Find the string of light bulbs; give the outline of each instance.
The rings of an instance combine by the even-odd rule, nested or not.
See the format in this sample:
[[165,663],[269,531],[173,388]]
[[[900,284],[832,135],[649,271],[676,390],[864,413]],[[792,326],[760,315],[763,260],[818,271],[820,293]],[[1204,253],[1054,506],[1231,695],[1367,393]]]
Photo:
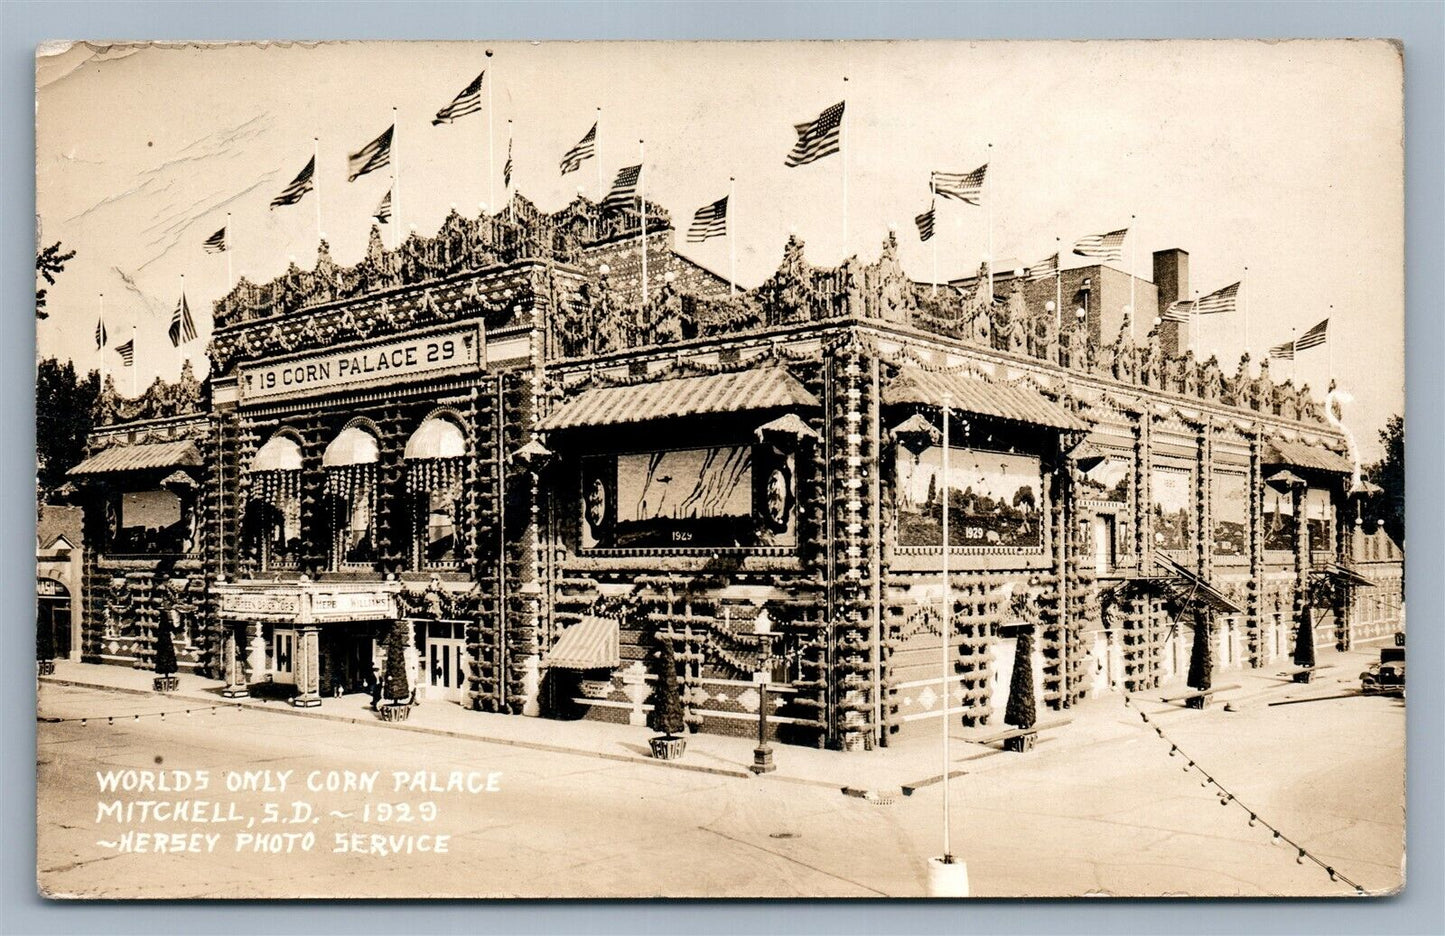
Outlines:
[[1249,815],[1249,827],[1262,826],[1272,834],[1272,844],[1287,845],[1296,849],[1296,860],[1299,865],[1308,860],[1317,865],[1328,874],[1330,880],[1344,883],[1354,888],[1357,895],[1365,895],[1363,886],[1352,880],[1287,836],[1277,827],[1260,817],[1257,812],[1244,804],[1236,795],[1221,784],[1192,758],[1187,755],[1174,740],[1167,736],[1162,727],[1150,719],[1148,713],[1134,705],[1130,696],[1125,694],[1123,698],[1125,707],[1133,707],[1139,714],[1142,722],[1152,728],[1157,737],[1170,744],[1169,757],[1179,756],[1185,759],[1184,773],[1195,769],[1203,776],[1202,787],[1212,786],[1217,789],[1221,806],[1237,805]]
[[213,714],[222,710],[240,710],[244,706],[240,703],[227,703],[166,711],[133,713],[114,715],[65,717],[37,715],[37,722],[47,724],[73,723],[78,722],[85,727],[91,722],[104,722],[112,727],[118,721],[137,721],[142,718],[157,717],[164,719],[166,715],[180,715],[188,717],[195,713],[211,712]]

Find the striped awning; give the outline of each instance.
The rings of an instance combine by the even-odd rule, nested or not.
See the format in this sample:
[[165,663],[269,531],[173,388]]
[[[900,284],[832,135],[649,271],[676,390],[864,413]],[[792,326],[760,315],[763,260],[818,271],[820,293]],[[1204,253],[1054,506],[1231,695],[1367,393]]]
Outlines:
[[904,404],[940,405],[944,392],[951,395],[953,410],[962,412],[1042,426],[1059,430],[1087,430],[1089,425],[1037,391],[1022,384],[1001,382],[961,373],[934,372],[906,366],[883,392],[884,402],[891,405]]
[[540,428],[545,431],[587,426],[604,426],[706,414],[820,406],[819,401],[781,367],[765,367],[736,372],[668,379],[650,383],[589,389],[567,402],[542,421]]
[[1353,465],[1347,457],[1320,446],[1274,438],[1269,444],[1263,454],[1263,463],[1271,465],[1285,465],[1334,473],[1353,473]]
[[619,623],[616,619],[586,615],[581,620],[564,631],[541,665],[554,668],[577,670],[614,669],[620,665]]
[[194,443],[189,441],[172,441],[168,442],[113,446],[104,450],[78,464],[66,474],[73,476],[84,476],[185,467],[199,467],[203,464],[200,454]]

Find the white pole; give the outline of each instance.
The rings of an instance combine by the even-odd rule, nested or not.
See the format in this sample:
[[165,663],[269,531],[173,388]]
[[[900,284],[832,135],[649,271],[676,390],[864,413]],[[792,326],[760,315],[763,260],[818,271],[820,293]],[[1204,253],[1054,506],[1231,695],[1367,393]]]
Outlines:
[[729,271],[730,297],[736,296],[736,249],[735,224],[736,216],[735,193],[735,177],[730,177],[730,185],[727,214],[725,220],[729,251]]
[[848,256],[848,132],[847,89],[848,76],[843,76],[844,92],[842,122],[840,145],[840,154],[842,162],[842,256],[845,260]]
[[314,146],[313,153],[313,169],[312,182],[316,197],[316,222],[318,241],[318,252],[320,242],[322,238],[322,201],[319,181],[321,174],[319,170],[319,137],[313,137]]
[[490,61],[493,55],[493,50],[489,49],[484,52],[489,64],[487,70],[493,72],[492,75],[484,76],[487,92],[487,105],[488,117],[487,124],[488,146],[488,203],[495,206],[494,195],[494,185],[495,177],[493,133],[493,105],[492,86],[494,82],[495,71]]
[[647,221],[646,217],[647,207],[645,188],[645,142],[639,138],[639,152],[640,156],[638,186],[641,207],[640,228],[641,237],[640,241],[641,257],[641,296],[643,305],[647,305],[648,297],[647,238]]
[[951,586],[949,574],[949,560],[951,549],[949,538],[950,480],[949,429],[951,410],[951,394],[945,390],[942,396],[942,418],[943,422],[941,464],[942,482],[942,504],[941,523],[942,531],[941,574],[943,589],[943,609],[941,622],[942,702],[942,778],[943,802],[943,863],[951,863],[951,809],[949,789],[950,757],[950,722],[951,616]]

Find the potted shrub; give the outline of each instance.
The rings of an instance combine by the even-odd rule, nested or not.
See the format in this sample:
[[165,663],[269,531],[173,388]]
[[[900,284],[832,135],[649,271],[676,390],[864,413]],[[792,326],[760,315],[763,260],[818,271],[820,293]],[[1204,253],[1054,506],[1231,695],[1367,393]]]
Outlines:
[[649,740],[653,756],[665,760],[680,759],[685,752],[686,738],[677,736],[685,727],[684,715],[677,677],[674,652],[670,642],[663,640],[657,653],[658,665],[658,680],[654,695],[654,707],[652,715],[652,727],[663,734]]
[[[1024,628],[1018,632],[1009,696],[1004,717],[1005,723],[1020,729],[1033,729],[1036,724],[1036,704],[1032,662],[1033,648],[1033,637],[1030,629]],[[1025,752],[1033,749],[1037,734],[1030,732],[1016,737],[1006,738],[1004,742],[1006,751]]]
[[37,666],[38,676],[52,675],[54,671],[55,648],[52,622],[47,619],[37,626]]
[[[1212,632],[1208,612],[1196,609],[1193,645],[1187,679],[1187,686],[1203,693],[1212,688],[1212,674],[1214,663]],[[1185,705],[1191,708],[1204,708],[1208,697],[1202,694],[1186,698]]]
[[172,629],[164,614],[157,625],[154,665],[155,678],[152,683],[155,692],[175,692],[178,687],[178,679],[176,675],[178,668],[175,651]]
[[1307,605],[1302,611],[1293,656],[1293,663],[1302,668],[1292,676],[1296,683],[1310,683],[1316,662],[1314,643],[1313,626],[1310,610]]
[[385,671],[383,677],[383,693],[389,701],[381,706],[379,710],[383,721],[406,721],[411,708],[411,686],[406,662],[407,650],[411,643],[411,624],[405,620],[399,620],[394,623],[387,637]]

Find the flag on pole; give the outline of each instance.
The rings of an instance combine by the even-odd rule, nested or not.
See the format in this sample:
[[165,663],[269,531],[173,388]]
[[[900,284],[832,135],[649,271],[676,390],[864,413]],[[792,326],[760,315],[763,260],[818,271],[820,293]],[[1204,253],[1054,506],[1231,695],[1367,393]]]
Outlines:
[[348,156],[348,182],[354,181],[361,176],[390,165],[391,161],[392,142],[395,129],[395,123],[358,151]]
[[204,241],[203,247],[207,253],[219,253],[224,252],[228,249],[227,238],[227,230],[224,226]]
[[479,112],[481,108],[481,91],[485,74],[485,68],[478,76],[457,95],[453,101],[438,111],[432,121],[433,125],[452,122],[455,118]]
[[845,102],[840,102],[827,108],[813,121],[795,124],[795,128],[798,138],[785,160],[785,166],[796,167],[811,163],[839,151],[841,146],[841,124],[844,112]]
[[615,179],[612,187],[604,200],[603,205],[609,207],[617,207],[630,204],[637,195],[642,166],[640,164],[621,169]]
[[1188,323],[1195,308],[1195,302],[1191,300],[1176,300],[1169,305],[1161,316],[1162,321],[1181,323]]
[[506,160],[505,159],[503,172],[504,178],[504,189],[510,189],[513,168],[512,149],[513,140],[509,136]]
[[306,193],[312,191],[314,187],[315,156],[313,155],[295,179],[282,190],[270,203],[271,208],[290,205],[298,203]]
[[1287,360],[1293,360],[1295,355],[1295,345],[1293,341],[1288,341],[1272,347],[1269,350],[1269,357]]
[[129,367],[134,365],[134,337],[116,348],[122,360],[123,366]]
[[915,223],[919,232],[920,241],[926,242],[934,236],[935,230],[935,213],[936,205],[932,204],[927,211],[915,217]]
[[194,340],[197,336],[196,328],[183,291],[178,304],[174,311],[168,334],[174,346],[178,347],[183,343]]
[[372,216],[378,222],[384,224],[388,223],[391,217],[392,201],[392,193],[390,187],[378,204]]
[[980,204],[982,196],[982,189],[989,165],[985,164],[971,172],[965,173],[950,173],[935,171],[930,174],[930,185],[936,194],[943,197],[960,200],[975,206]]
[[1026,271],[1026,278],[1031,281],[1041,280],[1053,277],[1060,271],[1060,255],[1056,253],[1032,266],[1028,267]]
[[1298,337],[1295,343],[1295,351],[1304,350],[1319,346],[1325,343],[1327,339],[1327,332],[1329,319],[1327,318]]
[[1091,235],[1078,240],[1073,248],[1073,253],[1080,256],[1122,262],[1122,244],[1128,233],[1128,228],[1101,234]]
[[102,317],[98,317],[95,333],[96,348],[99,350],[103,348],[108,339],[107,331]]
[[687,239],[689,243],[701,243],[713,237],[726,236],[727,230],[728,195],[697,210],[688,232]]
[[561,174],[565,175],[580,168],[582,161],[595,156],[595,149],[597,129],[597,123],[595,122],[580,141],[565,154],[561,163]]
[[1236,282],[1213,292],[1199,299],[1195,305],[1195,310],[1199,315],[1224,313],[1233,313],[1236,309],[1237,295],[1240,288],[1240,283]]

